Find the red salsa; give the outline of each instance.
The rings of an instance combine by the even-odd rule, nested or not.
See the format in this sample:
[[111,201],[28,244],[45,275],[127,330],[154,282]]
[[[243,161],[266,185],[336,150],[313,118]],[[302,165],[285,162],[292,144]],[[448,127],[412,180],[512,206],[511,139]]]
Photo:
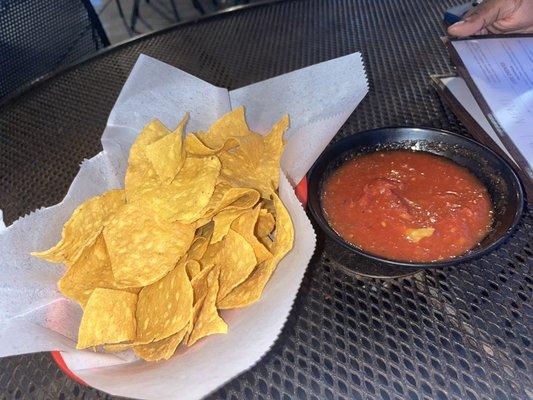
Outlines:
[[466,169],[442,157],[427,153],[399,150],[374,153],[357,157],[347,162],[331,174],[325,182],[322,197],[322,206],[333,229],[347,241],[367,252],[387,258],[401,261],[424,262],[449,259],[464,253],[478,244],[486,235],[490,229],[492,221],[492,208],[489,194],[484,186]]

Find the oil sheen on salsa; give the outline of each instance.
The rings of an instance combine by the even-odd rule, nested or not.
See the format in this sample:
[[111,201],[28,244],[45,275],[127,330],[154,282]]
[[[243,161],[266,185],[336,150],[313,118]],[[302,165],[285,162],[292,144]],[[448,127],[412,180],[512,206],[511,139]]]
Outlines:
[[468,170],[442,157],[423,152],[398,150],[373,153],[357,157],[345,163],[328,177],[324,185],[322,195],[322,206],[333,229],[347,241],[367,252],[390,259],[401,261],[424,262],[449,259],[464,253],[478,244],[490,230],[492,219],[491,201],[486,189]]

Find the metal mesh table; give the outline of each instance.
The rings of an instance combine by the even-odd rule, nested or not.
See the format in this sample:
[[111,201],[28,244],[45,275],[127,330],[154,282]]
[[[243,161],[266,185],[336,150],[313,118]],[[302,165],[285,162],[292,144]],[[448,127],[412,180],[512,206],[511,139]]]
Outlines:
[[[355,51],[361,51],[368,71],[370,92],[338,134],[337,138],[369,128],[393,125],[420,125],[467,133],[429,87],[428,74],[450,72],[447,55],[440,42],[442,9],[457,4],[456,0],[297,0],[264,5],[180,26],[121,45],[43,82],[0,110],[0,206],[8,223],[38,207],[55,204],[63,197],[82,160],[100,151],[100,136],[114,102],[139,53],[146,53],[218,85],[234,88]],[[257,365],[213,394],[211,398],[306,399],[524,399],[533,397],[531,331],[533,282],[530,273],[532,254],[532,218],[530,207],[516,232],[498,251],[467,265],[422,273],[402,279],[382,281],[353,276],[344,267],[349,260],[324,238],[319,239],[318,250],[310,264],[293,309],[278,341]],[[47,353],[0,359],[0,397],[7,399],[101,399],[109,396],[72,382],[58,370]]]

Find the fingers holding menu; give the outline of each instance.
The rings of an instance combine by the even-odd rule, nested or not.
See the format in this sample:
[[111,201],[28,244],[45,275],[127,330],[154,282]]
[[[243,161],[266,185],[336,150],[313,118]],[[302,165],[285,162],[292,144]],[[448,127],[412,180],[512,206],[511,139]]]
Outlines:
[[448,34],[459,37],[488,34],[525,33],[533,33],[533,2],[528,0],[486,0],[468,12],[462,20],[452,25],[448,29]]

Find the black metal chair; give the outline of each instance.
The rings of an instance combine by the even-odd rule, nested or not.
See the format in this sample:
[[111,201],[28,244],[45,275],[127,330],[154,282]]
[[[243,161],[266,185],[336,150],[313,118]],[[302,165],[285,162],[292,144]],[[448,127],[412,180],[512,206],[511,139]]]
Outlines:
[[41,76],[93,53],[109,45],[109,40],[89,0],[0,0],[0,101],[5,100],[6,96]]
[[[141,0],[133,0],[130,22],[129,26],[127,26],[128,32],[131,36],[139,33],[136,28],[137,21],[140,20],[150,31],[153,28],[142,18],[140,11]],[[180,22],[182,19],[178,11],[178,9],[174,0],[169,0],[169,4],[172,11],[174,22]],[[205,15],[206,12],[200,0],[191,0],[193,7],[198,11],[200,15]],[[161,11],[159,6],[149,0],[145,0],[146,4],[149,5],[161,15],[168,17],[169,15]],[[120,0],[115,0],[121,17],[124,21],[125,18],[122,5],[121,6]]]

